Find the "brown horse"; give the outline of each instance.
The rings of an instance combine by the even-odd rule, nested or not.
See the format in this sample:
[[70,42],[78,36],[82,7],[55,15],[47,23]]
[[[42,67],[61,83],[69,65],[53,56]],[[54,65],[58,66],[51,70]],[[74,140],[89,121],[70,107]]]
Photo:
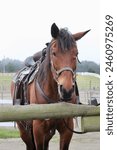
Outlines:
[[[55,22],[51,27],[51,31],[52,39],[48,47],[47,48],[47,53],[45,58],[43,62],[41,63],[35,78],[33,82],[28,85],[27,90],[27,98],[30,104],[34,104],[33,103],[37,104],[58,103],[59,101],[63,101],[71,103],[76,103],[75,84],[75,72],[77,65],[77,59],[78,51],[76,43],[76,41],[82,38],[89,30],[85,32],[82,32],[74,34],[69,33],[66,29],[60,29],[56,26]],[[68,150],[69,146],[72,136],[73,133],[65,126],[64,121],[64,119],[66,123],[69,128],[73,129],[73,118],[55,119],[51,119],[47,118],[49,119],[38,120],[28,121],[21,121],[17,122],[19,130],[20,130],[20,135],[22,139],[25,143],[27,148],[27,150],[48,150],[49,148],[49,142],[55,133],[55,130],[59,130],[58,131],[60,135],[60,150]],[[12,85],[11,89],[12,97],[15,90],[15,85],[12,81]]]

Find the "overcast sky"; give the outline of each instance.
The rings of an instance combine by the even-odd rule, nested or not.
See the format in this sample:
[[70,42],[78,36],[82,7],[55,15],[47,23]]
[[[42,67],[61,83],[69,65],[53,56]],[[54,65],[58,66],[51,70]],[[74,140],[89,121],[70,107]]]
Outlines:
[[0,3],[0,60],[7,57],[15,59],[23,60],[30,55],[32,55],[36,52],[41,50],[45,47],[45,43],[51,40],[50,30],[51,24],[55,22],[59,28],[67,27],[70,32],[74,33],[91,29],[89,33],[79,41],[77,43],[79,51],[79,57],[80,61],[85,60],[90,60],[95,62],[100,63],[99,48],[99,0],[1,0]]

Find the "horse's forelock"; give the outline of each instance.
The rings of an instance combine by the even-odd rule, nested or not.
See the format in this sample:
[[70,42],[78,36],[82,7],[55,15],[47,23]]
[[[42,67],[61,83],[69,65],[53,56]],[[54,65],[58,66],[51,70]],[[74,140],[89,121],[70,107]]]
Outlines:
[[58,39],[57,37],[58,42],[58,46],[62,51],[69,50],[73,47],[74,47],[75,43],[75,41],[71,33],[65,28],[61,29],[60,28]]

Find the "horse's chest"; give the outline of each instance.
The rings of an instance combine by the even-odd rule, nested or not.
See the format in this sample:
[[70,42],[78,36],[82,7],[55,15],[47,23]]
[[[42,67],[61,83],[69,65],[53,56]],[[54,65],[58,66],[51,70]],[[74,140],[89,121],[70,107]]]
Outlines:
[[47,119],[46,122],[46,128],[47,126],[49,130],[54,129],[56,130],[57,128],[57,131],[59,127],[62,126],[62,119]]

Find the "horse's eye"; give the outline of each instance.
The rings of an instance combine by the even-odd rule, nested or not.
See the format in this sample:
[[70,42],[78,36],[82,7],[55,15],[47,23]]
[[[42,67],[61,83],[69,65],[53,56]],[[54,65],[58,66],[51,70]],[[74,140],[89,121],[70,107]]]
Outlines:
[[78,55],[78,51],[76,54],[76,58]]
[[74,57],[75,60],[78,56],[78,53],[76,53]]

